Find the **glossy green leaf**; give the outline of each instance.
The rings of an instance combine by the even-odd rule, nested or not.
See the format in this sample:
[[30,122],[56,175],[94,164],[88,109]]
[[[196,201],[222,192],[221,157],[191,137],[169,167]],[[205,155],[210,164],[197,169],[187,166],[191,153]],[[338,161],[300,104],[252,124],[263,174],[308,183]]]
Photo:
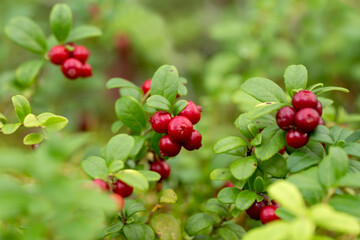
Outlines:
[[95,37],[98,37],[102,35],[102,31],[98,28],[93,26],[80,26],[75,28],[70,32],[70,33],[67,39],[67,42],[75,42],[83,39]]
[[277,84],[270,80],[265,78],[255,77],[256,78],[251,78],[246,81],[242,84],[241,89],[256,99],[262,102],[277,102],[286,103],[286,99],[285,95],[283,91]]
[[335,142],[331,135],[330,131],[326,126],[320,125],[315,129],[315,131],[310,134],[310,136],[312,140],[316,140],[320,142],[331,144],[334,144]]
[[134,223],[130,224],[128,224],[123,227],[123,230],[127,240],[153,240],[155,236],[154,237],[154,233],[150,227],[144,224]]
[[169,101],[164,97],[160,95],[152,95],[146,100],[146,104],[149,106],[158,110],[162,110],[168,112],[172,111],[171,110],[171,105]]
[[122,78],[111,78],[111,79],[107,81],[106,86],[107,89],[118,88],[123,88],[121,87],[129,88],[133,88],[139,90],[137,91],[142,91],[138,86],[131,82]]
[[118,120],[119,121],[115,121],[111,126],[111,130],[113,134],[117,133],[124,125],[122,122]]
[[345,140],[347,144],[348,143],[356,142],[360,141],[360,129],[357,130],[353,132],[348,136],[347,136]]
[[269,174],[274,177],[278,178],[282,178],[286,176],[288,172],[288,170],[286,165],[286,161],[284,157],[281,154],[277,153],[269,159],[265,161],[260,162],[260,168],[265,172]]
[[240,159],[231,163],[230,168],[230,170],[232,174],[236,179],[241,180],[245,180],[247,179],[254,173],[257,168],[257,161],[255,157],[253,156],[249,156]]
[[254,189],[256,193],[260,193],[265,191],[265,183],[262,177],[261,176],[257,176],[254,181]]
[[255,154],[258,159],[263,160],[263,161],[268,159],[275,155],[280,150],[285,146],[285,138],[286,132],[283,130],[274,125],[266,128],[261,132],[262,137],[262,141],[261,144],[255,147]]
[[215,180],[230,180],[232,177],[232,175],[229,169],[227,168],[220,168],[213,170],[210,174],[210,179]]
[[245,113],[243,113],[236,119],[234,123],[236,127],[240,130],[241,134],[245,136],[246,138],[251,139],[254,137],[248,128],[248,124],[250,123],[250,120],[247,119],[247,114]]
[[127,159],[134,145],[134,138],[131,136],[127,134],[119,134],[113,137],[112,137],[108,143],[106,151],[106,162],[109,163],[113,161],[119,160],[123,161]]
[[31,113],[31,109],[29,101],[23,96],[21,95],[17,95],[12,97],[12,102],[18,119],[22,124],[27,114]]
[[23,143],[26,145],[32,145],[37,144],[43,141],[44,138],[42,134],[36,133],[31,133],[27,135],[26,135],[23,140]]
[[343,146],[343,150],[348,154],[352,156],[359,157],[360,157],[360,143],[348,143]]
[[134,146],[133,146],[131,151],[129,155],[129,156],[134,157],[139,153],[144,144],[146,139],[145,140],[145,136],[133,136],[134,142]]
[[359,172],[353,173],[355,172],[348,172],[348,173],[337,181],[336,181],[335,185],[341,187],[349,187],[360,188],[360,174]]
[[287,161],[287,166],[290,172],[294,173],[303,170],[316,164],[320,162],[322,159],[324,155],[324,150],[321,144],[317,142],[314,142],[310,141],[306,146],[297,150],[293,152],[292,152]]
[[55,114],[49,112],[45,112],[40,114],[37,116],[37,119],[43,123],[45,123],[47,119],[53,116],[55,116]]
[[176,203],[178,199],[176,194],[174,190],[172,189],[166,189],[161,193],[160,202],[160,203],[173,204],[175,204]]
[[284,80],[286,88],[288,94],[292,97],[292,90],[297,89],[306,89],[308,77],[308,73],[306,67],[302,65],[292,65],[288,67],[287,67],[284,74]]
[[[134,88],[122,87],[124,88],[120,88],[119,91],[120,96],[124,97],[125,96],[133,97],[136,101],[140,103],[142,95],[142,90],[140,91]],[[147,110],[147,112],[150,112],[150,109],[154,110],[155,113],[156,111],[157,110],[146,105],[143,106],[144,111]]]
[[152,79],[151,87],[150,91],[152,96],[153,95],[160,95],[167,99],[171,105],[172,104],[173,104],[176,98],[176,97],[178,90],[178,86],[179,78],[177,69],[173,66],[167,65],[163,65],[156,71]]
[[120,221],[118,222],[114,224],[113,224],[107,228],[105,230],[105,234],[107,235],[119,232],[123,227],[125,225]]
[[247,209],[253,204],[257,197],[257,194],[254,192],[247,190],[243,190],[237,195],[235,203],[236,208],[240,209],[241,210],[245,210]]
[[22,64],[17,68],[16,73],[16,79],[19,84],[24,87],[27,87],[34,83],[35,80],[45,62],[42,60],[31,60]]
[[55,115],[50,117],[45,121],[44,125],[48,131],[58,131],[62,129],[67,125],[68,121],[69,120],[64,117]]
[[127,200],[125,206],[124,205],[124,210],[125,216],[129,218],[130,217],[139,212],[145,212],[146,210],[143,203],[141,201],[135,200],[129,199],[131,200]]
[[226,187],[219,191],[217,197],[219,201],[220,202],[226,204],[234,204],[236,200],[237,196],[240,192],[240,190],[234,187]]
[[281,108],[282,107],[286,106],[286,104],[285,103],[271,102],[264,102],[253,107],[253,108],[248,111],[247,115],[248,119],[255,119],[260,117],[266,114],[268,114]]
[[231,221],[229,221],[222,224],[220,228],[218,228],[216,232],[224,239],[227,240],[227,239],[236,240],[241,240],[243,236],[246,233],[244,229],[239,225]]
[[141,191],[145,191],[148,189],[149,185],[147,179],[138,171],[131,169],[124,169],[126,170],[122,170],[114,175],[120,180],[131,186],[140,190]]
[[72,14],[71,10],[67,4],[63,4],[59,3],[52,8],[50,15],[50,23],[51,29],[53,34],[60,43],[61,43],[66,40],[70,32],[72,24]]
[[227,215],[229,211],[228,205],[224,204],[219,202],[218,199],[214,198],[210,198],[206,203],[203,210],[205,212],[211,213],[215,213],[216,215],[220,217],[224,216],[228,216]]
[[146,127],[146,119],[145,114],[142,108],[135,98],[128,96],[124,96],[117,100],[115,107],[115,110],[118,117],[122,123],[128,127],[134,130],[139,131]]
[[188,102],[189,101],[184,100],[180,100],[176,102],[173,107],[173,112],[174,116],[176,116],[187,106]]
[[81,166],[84,172],[91,177],[95,179],[102,179],[106,181],[108,176],[108,169],[107,167],[104,159],[100,157],[93,156],[86,159],[81,162]]
[[[181,230],[180,226],[178,222],[172,215],[166,214],[158,214],[151,219],[150,224],[151,227],[154,231],[156,236],[158,236],[160,240],[181,240],[182,238]],[[185,229],[186,227],[186,222],[185,224]]]
[[21,123],[6,123],[8,124],[4,124],[1,129],[2,133],[8,135],[6,134],[11,134],[15,132],[21,125]]
[[205,213],[198,213],[194,215],[193,215],[187,219],[187,220],[185,223],[185,229],[186,233],[190,236],[194,236],[195,235],[201,231],[211,226],[216,223],[213,217]]
[[213,151],[215,154],[224,153],[230,151],[239,147],[245,146],[247,145],[245,141],[242,138],[234,136],[230,136],[221,139],[217,141],[213,147]]

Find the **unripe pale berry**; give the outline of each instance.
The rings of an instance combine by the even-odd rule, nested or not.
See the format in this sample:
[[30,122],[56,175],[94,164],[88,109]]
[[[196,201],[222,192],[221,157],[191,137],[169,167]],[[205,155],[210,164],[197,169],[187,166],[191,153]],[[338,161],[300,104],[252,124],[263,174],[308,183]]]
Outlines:
[[158,133],[166,133],[168,128],[169,123],[171,120],[172,119],[171,114],[165,111],[158,111],[152,115],[149,121],[154,131]]
[[51,48],[48,54],[49,59],[53,64],[60,65],[66,60],[70,57],[70,53],[69,52],[65,47],[66,46],[59,45],[57,46],[53,46],[55,47]]
[[82,77],[91,77],[92,75],[92,69],[91,65],[86,63],[86,64],[83,65],[82,72]]
[[124,182],[120,181],[122,180],[118,180],[114,183],[113,187],[113,191],[118,194],[122,196],[123,197],[127,197],[131,195],[133,191],[133,187],[130,186]]
[[125,203],[123,197],[121,195],[114,193],[110,195],[111,199],[114,199],[112,200],[116,203],[117,207],[117,210],[120,211],[124,208]]
[[320,101],[319,102],[318,100],[317,105],[315,109],[318,113],[320,117],[322,114],[322,105]]
[[159,173],[161,175],[161,179],[159,180],[163,180],[168,178],[171,172],[171,170],[170,166],[166,161],[162,160],[163,161],[157,161],[153,162],[150,166],[150,170]]
[[190,151],[199,149],[202,145],[201,140],[202,142],[202,137],[200,133],[196,130],[193,130],[191,134],[191,135],[190,139],[183,143],[183,147],[188,150]]
[[255,220],[260,220],[260,214],[262,210],[266,205],[266,201],[265,200],[258,202],[255,199],[255,201],[251,206],[251,207],[246,210],[246,212],[250,218],[254,219]]
[[201,107],[194,104],[193,102],[189,101],[186,107],[179,113],[179,116],[183,116],[189,119],[192,123],[194,125],[199,122],[199,121],[201,117]]
[[164,156],[172,157],[177,156],[181,149],[181,145],[170,138],[169,135],[165,135],[160,139],[159,143],[159,147],[160,153]]
[[277,208],[275,205],[267,205],[269,206],[265,206],[261,211],[260,215],[260,219],[263,224],[265,224],[272,221],[281,219],[275,214],[275,212]]
[[284,107],[280,108],[276,115],[276,120],[279,127],[284,130],[289,130],[295,127],[295,115],[296,113],[294,108],[287,106]]
[[309,137],[307,133],[302,132],[298,130],[290,130],[286,135],[286,142],[288,146],[295,148],[299,148],[304,146],[308,143]]
[[193,130],[193,126],[190,120],[185,117],[181,116],[176,116],[169,122],[168,129],[168,134],[170,138],[174,141],[179,142],[184,142],[189,140],[192,134]]
[[147,94],[151,87],[151,83],[152,79],[147,79],[149,80],[146,80],[143,84],[141,88],[142,88],[144,94]]
[[85,63],[87,60],[90,54],[90,52],[86,47],[79,45],[77,46],[75,46],[73,51],[72,52],[72,57],[77,59],[83,63]]
[[318,113],[315,109],[311,108],[303,108],[296,113],[295,117],[295,121],[297,128],[301,131],[306,132],[310,132],[314,130],[315,130],[318,125],[320,117]]
[[292,99],[292,104],[295,109],[297,111],[303,108],[312,108],[316,109],[318,102],[318,100],[316,96],[313,92],[306,90],[302,90],[292,96],[294,97]]
[[82,76],[82,72],[83,64],[78,60],[74,58],[69,58],[62,64],[61,69],[61,70],[66,77],[70,79],[75,79]]
[[101,189],[106,191],[109,190],[109,187],[107,183],[101,179],[95,179],[94,178],[93,183],[99,187]]

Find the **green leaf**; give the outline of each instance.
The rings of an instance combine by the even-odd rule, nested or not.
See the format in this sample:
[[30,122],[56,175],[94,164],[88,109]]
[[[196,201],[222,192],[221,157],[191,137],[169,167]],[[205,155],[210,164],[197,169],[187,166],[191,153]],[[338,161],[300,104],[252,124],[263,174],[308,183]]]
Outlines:
[[287,176],[288,170],[286,165],[286,161],[284,157],[280,154],[278,153],[269,159],[265,161],[260,162],[260,168],[265,172],[269,174],[274,177],[279,178],[283,178]]
[[127,240],[153,240],[155,236],[154,237],[154,233],[150,227],[144,224],[132,223],[133,224],[128,224],[123,227],[123,230]]
[[119,232],[123,227],[125,225],[120,221],[118,222],[114,224],[113,224],[107,228],[105,230],[105,234],[107,235]]
[[44,125],[48,131],[58,131],[62,129],[67,125],[68,121],[69,120],[64,117],[55,115],[50,117],[45,121]]
[[261,176],[257,176],[254,181],[254,189],[256,193],[260,193],[265,191],[265,183],[262,177]]
[[140,190],[141,191],[145,191],[148,189],[149,185],[147,179],[139,172],[135,170],[131,169],[125,169],[115,174],[116,177],[120,180],[131,186]]
[[6,134],[11,134],[15,132],[21,125],[21,123],[14,123],[10,124],[4,124],[1,129],[2,133],[8,135]]
[[115,121],[111,126],[111,130],[113,134],[117,133],[124,125],[121,121]]
[[22,64],[17,68],[16,73],[16,79],[19,84],[24,87],[27,87],[34,83],[35,80],[40,70],[44,64],[45,62],[42,60],[31,60]]
[[239,225],[231,221],[228,221],[221,225],[221,227],[217,229],[217,232],[223,239],[228,240],[241,240],[243,236],[246,233],[244,229]]
[[230,180],[232,177],[232,173],[231,175],[230,169],[226,168],[217,168],[219,169],[214,169],[210,174],[210,179],[213,180]]
[[0,115],[0,122],[4,124],[8,123],[7,122],[7,119],[1,112]]
[[216,198],[211,198],[210,200],[209,198],[205,205],[203,211],[206,212],[211,213],[215,213],[218,217],[227,216],[229,209],[227,205],[225,204],[220,203]]
[[98,28],[93,26],[81,26],[74,28],[70,33],[67,39],[67,42],[74,42],[87,38],[98,37],[102,35],[102,31]]
[[330,131],[326,126],[320,125],[315,129],[315,131],[310,134],[311,139],[316,140],[320,142],[331,144],[333,144],[335,143],[334,140],[331,135]]
[[266,114],[268,114],[283,107],[287,105],[288,104],[283,103],[273,102],[266,102],[259,104],[249,110],[247,114],[248,119],[255,119],[260,117]]
[[43,141],[44,138],[42,134],[36,133],[31,133],[27,135],[26,135],[23,140],[23,143],[26,145],[32,145],[37,144]]
[[139,170],[139,171],[147,180],[148,181],[156,181],[160,180],[161,176],[159,173],[153,171],[143,170]]
[[292,152],[287,161],[287,166],[290,172],[294,173],[303,170],[316,164],[320,162],[322,159],[324,155],[324,150],[321,144],[317,142],[314,142],[310,141],[306,146],[293,152]]
[[178,90],[177,95],[181,96],[179,97],[184,97],[186,96],[188,92],[187,88],[184,84],[180,82],[180,77],[179,79]]
[[349,135],[350,136],[347,136],[345,140],[347,144],[348,143],[357,142],[360,140],[360,129],[357,130]]
[[255,154],[258,159],[263,160],[263,161],[268,159],[275,155],[280,150],[285,146],[285,138],[286,132],[283,130],[274,125],[266,128],[261,132],[262,137],[262,141],[261,144],[255,147]]
[[168,189],[164,190],[161,194],[160,201],[160,203],[172,204],[175,204],[177,202],[177,198],[178,199],[176,194],[174,190],[172,189]]
[[350,195],[347,194],[343,195],[337,195],[334,197],[330,199],[329,204],[333,207],[338,211],[344,212],[354,216],[359,220],[360,220],[360,196],[358,195]]
[[245,141],[242,138],[234,136],[230,136],[221,139],[217,141],[213,147],[213,151],[215,154],[224,153],[230,151],[239,147],[245,146],[247,145]]
[[343,233],[353,234],[356,235],[360,233],[360,226],[358,220],[354,217],[345,213],[338,212],[328,205],[323,204],[319,204],[312,207],[310,212],[312,218],[317,225],[328,230]]
[[316,227],[312,221],[308,219],[304,218],[298,218],[291,222],[291,227],[290,225],[291,230],[290,231],[291,239],[294,240],[312,240],[312,237],[315,231],[315,227]]
[[284,75],[284,80],[288,95],[289,94],[291,98],[292,96],[292,90],[297,89],[306,89],[308,77],[308,73],[306,67],[302,65],[292,65],[286,68]]
[[164,97],[160,95],[152,95],[146,100],[146,104],[149,106],[154,108],[158,110],[165,110],[163,111],[170,112],[171,110],[171,105],[169,101]]
[[54,5],[54,6],[51,11],[50,16],[50,24],[52,32],[58,41],[61,43],[66,40],[70,32],[72,24],[72,14],[71,10],[67,4],[60,4],[61,3]]
[[93,156],[86,159],[81,162],[81,166],[84,172],[91,177],[95,179],[102,179],[106,181],[108,176],[108,167],[107,169],[106,163],[104,159],[100,157]]
[[253,204],[257,197],[257,194],[254,192],[247,190],[243,190],[237,195],[235,203],[236,208],[237,208],[244,211],[245,210],[247,209]]
[[321,94],[325,92],[332,91],[340,91],[348,93],[349,91],[348,89],[340,87],[330,86],[328,87],[324,87],[318,88],[313,90],[313,94],[314,93],[317,95]]
[[240,190],[234,187],[226,187],[219,191],[217,197],[219,201],[220,202],[226,204],[234,204],[236,200],[237,196],[240,192]]
[[161,156],[159,148],[159,142],[161,138],[164,135],[159,133],[154,132],[151,138],[151,147],[156,154],[160,156]]
[[201,231],[215,224],[216,223],[213,217],[205,213],[198,213],[194,215],[190,217],[189,217],[185,223],[185,229],[186,233],[190,236],[194,236],[195,235]]
[[141,89],[138,86],[129,81],[122,78],[113,78],[107,81],[109,82],[106,83],[106,87],[107,89],[118,88],[124,88],[122,87],[128,88],[132,88],[137,89],[140,93]]
[[145,136],[133,136],[134,142],[134,146],[133,146],[131,151],[129,155],[129,156],[134,157],[139,153],[144,144],[146,139],[145,140]]
[[150,93],[151,91],[151,95],[160,95],[164,97],[168,100],[170,104],[173,104],[176,98],[176,97],[178,90],[178,86],[179,78],[177,69],[173,66],[167,65],[163,65],[156,71],[152,79]]
[[245,235],[242,240],[260,240],[264,239],[269,240],[278,240],[291,239],[289,238],[290,232],[290,223],[282,221],[276,221],[268,223],[264,226],[256,228],[253,229],[248,232]]
[[23,123],[25,127],[31,128],[32,127],[38,127],[43,126],[43,122],[42,122],[39,120],[38,119],[35,115],[30,113],[31,114],[26,115],[25,120],[24,118],[24,123]]
[[146,127],[146,119],[145,114],[142,108],[135,98],[128,96],[124,96],[117,100],[115,107],[115,110],[118,117],[122,123],[128,127],[136,131],[141,131],[142,129]]
[[343,146],[343,150],[348,154],[352,156],[359,157],[360,157],[360,144],[358,143],[348,143]]
[[188,102],[189,101],[184,100],[180,100],[176,102],[173,107],[173,112],[174,116],[176,116],[187,106]]
[[17,95],[12,97],[12,102],[18,119],[22,124],[27,114],[31,113],[31,109],[29,101],[23,96],[21,95]]
[[109,170],[109,173],[114,173],[119,171],[124,168],[125,164],[124,165],[124,161],[120,160],[114,160],[116,161],[112,161],[110,164],[108,172]]
[[256,135],[255,138],[250,141],[250,144],[253,146],[257,146],[261,144],[262,140],[262,136],[260,133]]
[[133,200],[131,199],[132,200],[127,200],[125,205],[124,208],[124,212],[126,217],[128,218],[139,212],[145,212],[146,210],[143,203],[137,200]]
[[[140,103],[140,100],[142,96],[142,90],[140,91],[134,88],[130,88],[124,87],[119,89],[120,96],[124,97],[125,96],[133,97],[136,101]],[[155,113],[156,111],[156,109],[154,109],[146,105],[143,105],[143,109],[145,110],[146,108],[149,112],[150,109],[153,109]]]
[[283,91],[277,84],[270,80],[265,78],[255,77],[257,78],[253,78],[249,79],[242,84],[241,89],[256,99],[262,102],[277,102],[286,103],[286,99],[285,95]]
[[247,114],[245,113],[243,113],[236,119],[234,123],[236,127],[240,130],[241,134],[245,136],[246,138],[251,139],[254,137],[250,131],[248,127],[248,125],[250,122],[247,118]]
[[5,33],[7,37],[17,44],[26,49],[32,52],[39,54],[45,54],[47,50],[46,38],[42,30],[34,21],[29,18],[25,17],[15,17],[10,20],[5,29]]
[[232,174],[236,179],[241,180],[245,180],[249,178],[254,173],[257,168],[257,161],[255,157],[253,156],[249,156],[240,159],[236,161],[231,163],[230,168],[230,170]]
[[37,116],[37,119],[43,123],[45,123],[47,119],[53,116],[55,116],[55,114],[49,112],[45,112],[40,114]]
[[107,145],[106,154],[106,162],[109,163],[113,161],[119,160],[124,161],[127,159],[134,145],[134,138],[131,136],[127,134],[119,134],[111,138]]
[[158,214],[151,219],[150,224],[151,227],[154,231],[157,237],[158,236],[160,240],[181,240],[182,238],[181,230],[180,226],[178,222],[172,215],[166,214]]
[[345,176],[341,178],[337,181],[336,181],[335,185],[341,187],[349,187],[360,188],[360,173],[358,172],[348,172]]

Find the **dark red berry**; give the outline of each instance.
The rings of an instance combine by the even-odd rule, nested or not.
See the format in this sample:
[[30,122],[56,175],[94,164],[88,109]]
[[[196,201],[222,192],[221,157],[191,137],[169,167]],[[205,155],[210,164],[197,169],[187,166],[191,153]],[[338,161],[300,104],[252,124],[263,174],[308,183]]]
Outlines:
[[109,190],[109,187],[107,183],[101,179],[95,179],[94,178],[93,183],[99,187],[101,187],[99,188],[106,191]]
[[85,63],[87,60],[90,54],[90,52],[86,47],[79,45],[77,46],[75,46],[73,51],[72,52],[72,57],[77,59],[83,63]]
[[142,91],[143,89],[144,94],[148,94],[146,93],[150,90],[151,86],[151,83],[152,79],[149,79],[145,81],[142,86]]
[[173,141],[169,136],[170,135],[165,135],[160,139],[159,144],[160,153],[164,156],[172,157],[178,155],[181,149],[181,145],[178,143]]
[[309,139],[309,137],[307,133],[302,132],[298,130],[290,130],[286,135],[286,141],[287,145],[294,148],[298,148],[302,147],[306,145]]
[[113,191],[118,194],[122,196],[123,197],[127,197],[131,195],[133,191],[133,187],[130,186],[120,180],[118,180],[114,183],[113,187]]
[[316,109],[318,102],[318,100],[316,96],[313,92],[306,90],[301,90],[293,96],[292,100],[292,104],[293,106],[297,111],[303,108],[312,108]]
[[201,117],[201,107],[194,104],[193,102],[189,101],[186,107],[179,113],[179,116],[183,116],[189,119],[192,123],[194,125],[199,122],[199,121]]
[[317,124],[322,125],[326,126],[325,125],[325,122],[324,121],[320,116],[319,123]]
[[172,119],[171,114],[165,111],[158,111],[152,115],[149,121],[151,124],[151,125],[155,132],[160,133],[166,133],[168,128],[169,123],[171,120]]
[[318,125],[320,117],[318,113],[315,109],[309,108],[303,108],[296,113],[295,118],[295,122],[298,129],[304,132],[310,132],[314,130],[315,130]]
[[70,57],[70,53],[69,52],[65,47],[66,46],[59,45],[57,46],[52,47],[48,54],[49,59],[53,64],[60,65],[66,60]]
[[179,142],[183,142],[188,141],[191,137],[193,130],[193,126],[191,122],[188,118],[181,116],[177,116],[170,120],[168,127],[168,131],[169,137],[175,141]]
[[287,106],[280,108],[276,115],[276,120],[279,127],[284,130],[289,130],[295,127],[295,116],[296,112],[295,112],[294,108]]
[[264,200],[260,202],[257,202],[255,199],[255,201],[251,206],[251,207],[246,210],[246,212],[250,218],[254,219],[255,220],[260,220],[260,214],[262,210],[266,205],[266,201]]
[[263,224],[265,224],[272,221],[281,219],[275,214],[277,207],[273,205],[267,205],[269,206],[265,206],[261,211],[260,215],[260,219]]
[[285,152],[285,145],[280,151],[279,149],[279,152],[282,156]]
[[82,76],[82,72],[83,64],[78,60],[74,58],[68,58],[62,65],[61,70],[66,77],[70,79],[75,79],[81,76]]
[[117,210],[120,211],[124,208],[125,203],[123,197],[121,195],[114,193],[109,196],[113,199],[117,206]]
[[190,151],[199,149],[202,145],[201,140],[202,142],[202,137],[200,133],[196,130],[193,130],[191,134],[191,136],[189,140],[183,143],[183,147],[188,150]]
[[315,108],[319,115],[320,117],[322,114],[322,105],[320,101],[318,101],[317,104],[316,108]]
[[86,64],[83,65],[82,72],[82,77],[91,77],[92,75],[92,69],[91,65],[86,63]]
[[150,167],[150,170],[158,173],[161,175],[161,179],[159,180],[163,180],[168,178],[170,174],[171,170],[170,166],[167,162],[162,160],[163,161],[157,161],[152,163]]

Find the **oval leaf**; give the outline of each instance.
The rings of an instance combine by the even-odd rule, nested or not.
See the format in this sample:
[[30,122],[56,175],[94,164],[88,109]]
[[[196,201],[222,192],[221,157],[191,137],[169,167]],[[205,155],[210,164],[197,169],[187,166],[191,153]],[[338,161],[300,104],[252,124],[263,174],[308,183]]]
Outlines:
[[242,158],[234,162],[230,165],[230,170],[232,174],[236,179],[241,180],[245,180],[249,178],[254,173],[257,168],[257,161],[255,157],[254,156],[250,156],[248,157]]
[[26,135],[23,140],[23,143],[26,145],[32,145],[37,144],[43,141],[44,138],[42,134],[36,133],[31,133],[27,135]]
[[70,33],[67,39],[67,42],[73,42],[87,38],[98,37],[102,35],[102,31],[98,28],[93,26],[81,26],[73,29]]
[[246,146],[247,145],[245,141],[242,138],[234,136],[230,136],[219,140],[216,142],[213,148],[213,152],[216,154],[223,153],[225,153],[232,150],[242,146]]
[[182,239],[181,235],[181,230],[180,226],[178,222],[172,215],[166,214],[158,214],[151,219],[150,224],[151,228],[153,229],[156,235],[157,236],[158,236],[160,240],[180,240]]
[[19,84],[24,87],[27,87],[31,85],[35,80],[41,68],[44,64],[44,61],[42,60],[31,60],[22,64],[17,68],[16,73],[16,79]]
[[21,95],[17,95],[12,97],[12,101],[17,117],[21,123],[23,123],[26,116],[27,115],[31,113],[31,109],[29,101],[23,96]]
[[111,78],[106,84],[107,89],[118,88],[123,88],[121,87],[129,88],[133,88],[139,90],[137,91],[141,91],[141,89],[137,86],[131,82],[127,80],[120,78]]
[[106,160],[108,163],[113,161],[117,161],[119,160],[123,161],[127,159],[134,145],[134,139],[132,136],[125,134],[119,134],[113,137],[112,137],[108,143],[106,150]]
[[128,96],[124,96],[117,100],[115,107],[115,110],[118,117],[122,123],[128,127],[134,130],[139,131],[146,127],[146,119],[145,114],[142,108],[135,98]]
[[67,4],[59,4],[61,3],[54,5],[50,14],[50,24],[52,32],[56,38],[60,43],[66,40],[70,32],[72,24],[72,14],[71,10]]
[[188,218],[186,222],[185,223],[185,229],[186,233],[190,236],[194,236],[195,235],[201,231],[211,226],[216,223],[213,217],[205,213],[198,213]]
[[81,166],[84,172],[91,177],[95,179],[102,179],[106,181],[106,180],[108,176],[108,169],[106,165],[106,163],[104,159],[100,157],[93,156],[86,159],[81,162]]
[[292,90],[295,89],[306,89],[307,84],[308,74],[306,67],[302,65],[290,65],[285,71],[284,76],[286,89],[289,95],[292,97]]
[[163,110],[169,112],[171,111],[171,105],[169,101],[164,97],[159,95],[152,95],[146,100],[146,104],[151,107],[159,110]]
[[242,84],[241,89],[258,100],[262,102],[277,102],[286,103],[286,99],[285,95],[283,91],[277,84],[270,80],[265,78],[255,77],[257,78],[252,78],[247,80],[247,81]]
[[115,174],[116,177],[127,184],[141,191],[145,191],[148,189],[149,185],[147,179],[139,172],[135,170],[131,169],[125,169]]
[[58,131],[62,129],[67,125],[68,121],[69,120],[64,117],[55,115],[50,117],[45,121],[44,125],[48,131]]
[[150,93],[151,91],[151,95],[160,95],[167,99],[172,105],[174,101],[175,101],[178,90],[178,85],[179,79],[178,72],[175,66],[165,65],[159,68],[155,73],[152,79]]
[[177,198],[178,199],[176,194],[174,190],[172,189],[167,189],[163,191],[161,196],[160,199],[160,203],[173,204],[175,204],[177,202]]

